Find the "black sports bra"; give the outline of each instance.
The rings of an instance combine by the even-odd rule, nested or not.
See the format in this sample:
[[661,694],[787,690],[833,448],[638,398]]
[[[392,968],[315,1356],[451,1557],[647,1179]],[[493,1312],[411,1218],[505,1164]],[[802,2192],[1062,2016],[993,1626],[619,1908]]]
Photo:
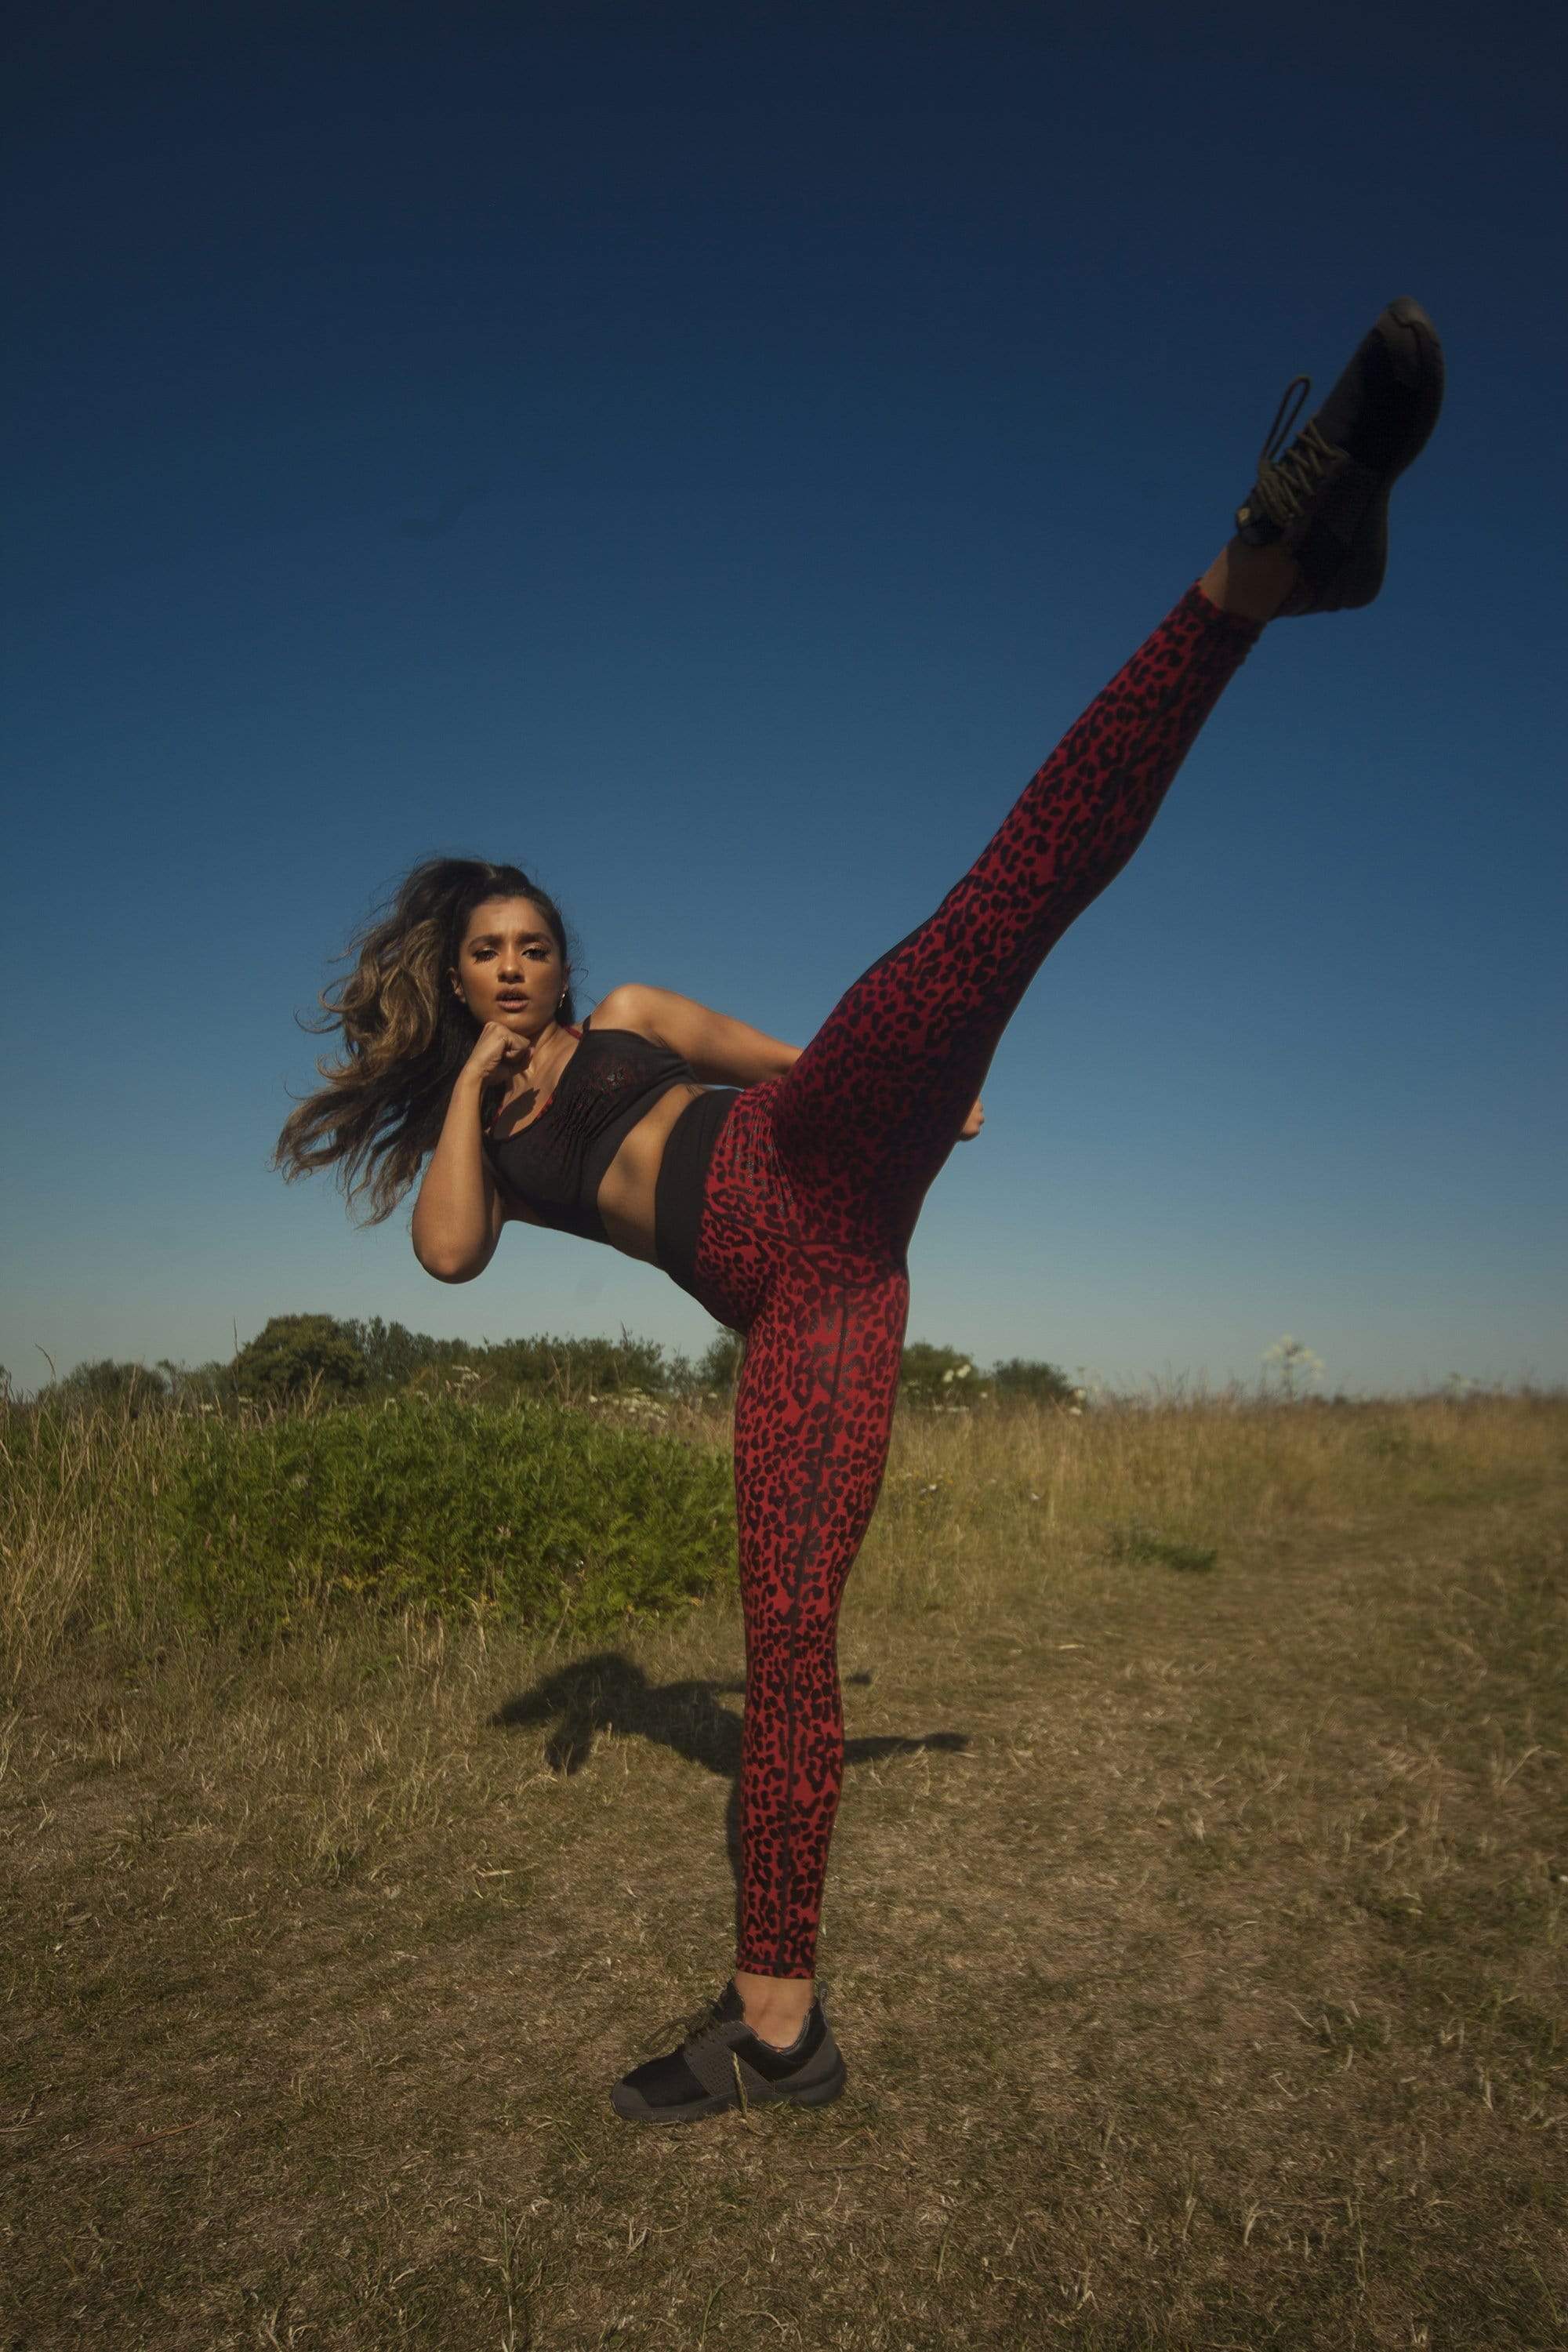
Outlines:
[[504,1189],[516,1196],[548,1226],[604,1243],[609,1240],[596,1204],[599,1186],[626,1133],[675,1084],[698,1082],[683,1056],[633,1032],[610,1028],[592,1032],[585,1018],[574,1050],[542,1109],[524,1126],[498,1141],[489,1133],[495,1113],[483,1128],[483,1149]]

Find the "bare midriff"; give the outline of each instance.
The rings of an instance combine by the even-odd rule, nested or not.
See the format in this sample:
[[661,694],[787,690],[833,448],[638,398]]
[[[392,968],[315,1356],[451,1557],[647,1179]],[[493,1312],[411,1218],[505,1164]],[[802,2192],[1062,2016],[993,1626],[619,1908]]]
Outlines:
[[[657,1185],[668,1136],[688,1105],[709,1087],[679,1081],[660,1097],[622,1140],[600,1183],[595,1202],[609,1242],[625,1255],[649,1263],[658,1264],[655,1244],[655,1207]],[[509,1194],[509,1217],[541,1225],[544,1221]],[[509,1136],[532,1124],[549,1105],[545,1106],[504,1129]],[[550,1078],[552,1094],[571,1057],[568,1054]],[[492,1132],[499,1134],[508,1104],[504,1102],[497,1112]],[[535,1091],[525,1084],[516,1100]]]
[[655,1264],[655,1202],[657,1184],[668,1136],[687,1106],[708,1088],[682,1082],[671,1087],[624,1139],[600,1184],[596,1204],[611,1243],[628,1255]]

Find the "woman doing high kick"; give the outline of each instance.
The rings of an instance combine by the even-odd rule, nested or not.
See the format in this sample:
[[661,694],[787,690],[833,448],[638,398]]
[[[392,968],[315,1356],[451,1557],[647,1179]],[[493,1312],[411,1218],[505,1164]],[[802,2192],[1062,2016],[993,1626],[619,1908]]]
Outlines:
[[740,1792],[742,1875],[733,1975],[674,2049],[631,2069],[610,2092],[616,2114],[637,2123],[692,2121],[749,2099],[820,2103],[844,2088],[846,2066],[816,1984],[817,1927],[845,1754],[836,1637],[840,1602],[884,1478],[909,1303],[907,1253],[925,1194],[957,1141],[979,1132],[981,1087],[1005,1028],[1053,944],[1132,856],[1205,719],[1271,619],[1365,605],[1383,584],[1390,488],[1427,441],[1442,399],[1442,350],[1422,308],[1404,298],[1384,308],[1309,424],[1283,448],[1310,381],[1288,386],[1228,541],[1074,724],[934,912],[854,982],[803,1051],[657,984],[627,982],[577,1022],[563,919],[551,898],[515,865],[433,857],[408,874],[385,918],[359,936],[357,969],[325,1004],[346,1054],[284,1125],[276,1159],[290,1176],[331,1162],[383,1218],[424,1170],[411,1229],[416,1255],[435,1278],[466,1283],[485,1270],[509,1222],[553,1226],[656,1265],[746,1342],[734,1412],[734,1470],[747,1667]]

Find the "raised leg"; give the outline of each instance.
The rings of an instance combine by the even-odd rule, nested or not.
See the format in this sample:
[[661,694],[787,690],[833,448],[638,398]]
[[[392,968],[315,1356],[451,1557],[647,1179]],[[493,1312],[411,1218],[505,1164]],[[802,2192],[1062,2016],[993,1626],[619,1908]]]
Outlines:
[[[986,847],[931,917],[856,981],[779,1086],[773,1116],[781,1157],[803,1195],[811,1199],[823,1237],[898,1255],[906,1247],[926,1191],[955,1141],[1008,1021],[1052,944],[1125,865],[1147,832],[1183,760],[1224,688],[1261,634],[1264,620],[1221,608],[1195,583],[1079,719],[1027,786]],[[1267,582],[1242,565],[1231,585],[1244,602],[1284,594],[1287,573]],[[1228,554],[1204,576],[1223,595]]]

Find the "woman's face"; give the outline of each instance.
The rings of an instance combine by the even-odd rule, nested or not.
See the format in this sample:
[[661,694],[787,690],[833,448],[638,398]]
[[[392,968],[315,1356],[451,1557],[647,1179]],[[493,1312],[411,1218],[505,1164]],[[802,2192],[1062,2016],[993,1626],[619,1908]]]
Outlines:
[[542,912],[524,898],[495,898],[479,903],[471,912],[459,951],[457,979],[467,1006],[478,1022],[500,1021],[515,1034],[537,1039],[555,1018],[567,982],[567,971]]

